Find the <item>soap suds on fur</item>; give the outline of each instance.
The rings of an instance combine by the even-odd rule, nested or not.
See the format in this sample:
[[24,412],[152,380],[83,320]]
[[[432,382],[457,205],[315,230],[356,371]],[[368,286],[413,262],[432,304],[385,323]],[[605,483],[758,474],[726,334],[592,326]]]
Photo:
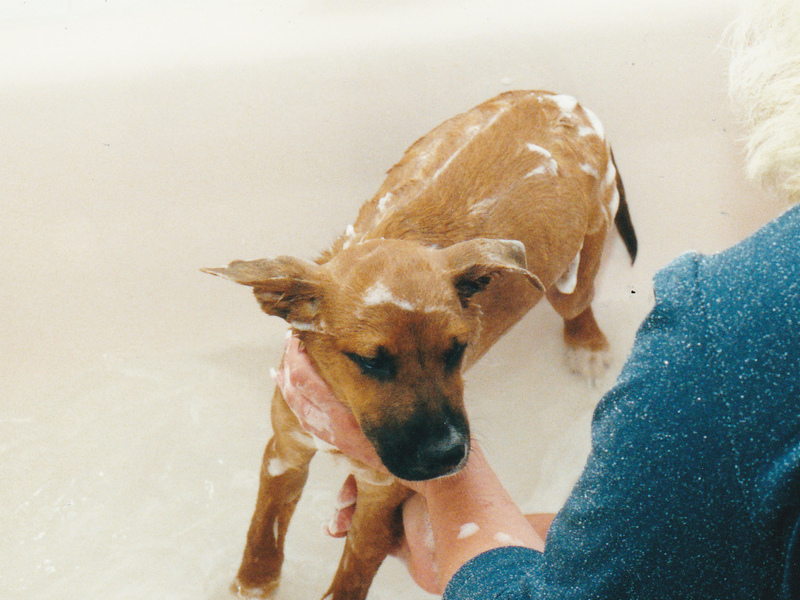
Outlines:
[[404,310],[413,311],[414,307],[411,303],[405,300],[397,298],[387,286],[382,282],[378,282],[367,290],[362,300],[363,304],[367,306],[372,306],[384,304],[392,304]]
[[580,164],[580,169],[595,179],[599,179],[599,174],[596,168],[591,165],[587,163]]
[[546,160],[545,164],[539,166],[532,170],[525,176],[526,178],[538,175],[558,175],[558,163],[553,157],[550,151],[536,144],[528,142],[526,146],[528,150],[542,156]]
[[269,460],[267,466],[267,471],[271,477],[277,477],[281,475],[286,472],[289,468],[289,464],[278,456]]
[[574,112],[578,105],[577,99],[571,96],[564,94],[554,95],[549,97],[559,108],[564,114],[570,114]]
[[580,249],[565,271],[555,283],[555,287],[563,294],[571,294],[574,292],[577,285],[578,274],[580,259]]

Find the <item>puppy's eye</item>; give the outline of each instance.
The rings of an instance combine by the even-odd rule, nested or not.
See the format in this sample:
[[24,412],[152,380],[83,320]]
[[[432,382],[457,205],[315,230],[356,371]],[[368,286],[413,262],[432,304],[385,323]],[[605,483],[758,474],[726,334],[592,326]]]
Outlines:
[[464,355],[467,345],[454,340],[450,349],[445,353],[444,357],[445,369],[449,372],[455,371],[460,365]]
[[364,376],[380,381],[387,381],[393,379],[396,375],[397,368],[395,360],[384,348],[380,348],[374,357],[363,356],[356,353],[345,352],[345,354],[352,362],[356,364]]

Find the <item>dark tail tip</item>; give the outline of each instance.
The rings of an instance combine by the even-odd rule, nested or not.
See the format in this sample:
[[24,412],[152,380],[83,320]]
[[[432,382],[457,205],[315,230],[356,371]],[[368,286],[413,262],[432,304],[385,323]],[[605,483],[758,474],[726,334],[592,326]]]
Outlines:
[[[615,225],[624,243],[631,260],[632,265],[635,261],[638,250],[638,242],[631,219],[624,188],[621,177],[617,168],[616,180],[616,184],[619,196],[619,205],[614,219]],[[614,163],[613,151],[610,158]]]

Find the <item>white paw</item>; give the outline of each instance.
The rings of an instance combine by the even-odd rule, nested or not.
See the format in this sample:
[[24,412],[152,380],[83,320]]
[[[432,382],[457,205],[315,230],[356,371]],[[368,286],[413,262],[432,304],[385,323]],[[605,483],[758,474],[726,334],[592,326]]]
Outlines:
[[607,349],[594,351],[581,347],[568,347],[566,354],[566,359],[569,370],[587,380],[594,386],[604,377],[611,365],[612,359],[611,352]]

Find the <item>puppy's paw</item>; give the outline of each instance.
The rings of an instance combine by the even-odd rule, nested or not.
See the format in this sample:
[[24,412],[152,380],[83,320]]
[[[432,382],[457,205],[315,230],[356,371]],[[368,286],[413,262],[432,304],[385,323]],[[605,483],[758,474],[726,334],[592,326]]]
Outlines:
[[612,361],[612,356],[609,348],[604,348],[597,350],[591,350],[587,348],[578,346],[567,347],[566,356],[567,366],[571,372],[582,377],[594,386],[603,378],[610,368]]
[[279,585],[279,579],[261,586],[255,587],[246,586],[237,579],[230,584],[230,592],[234,598],[241,598],[251,600],[267,600],[276,597],[276,593]]

